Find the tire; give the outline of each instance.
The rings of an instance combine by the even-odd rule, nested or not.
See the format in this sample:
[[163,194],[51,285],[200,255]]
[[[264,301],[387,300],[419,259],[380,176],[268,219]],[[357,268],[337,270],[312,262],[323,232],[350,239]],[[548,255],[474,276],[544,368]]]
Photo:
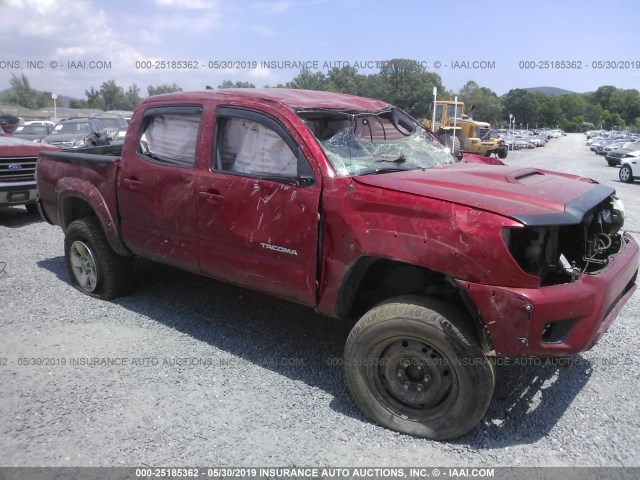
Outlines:
[[116,254],[110,246],[97,218],[93,217],[85,217],[71,223],[66,230],[64,244],[66,265],[72,282],[77,289],[86,294],[101,299],[112,299],[127,293],[131,285],[130,265],[131,259]]
[[447,440],[460,437],[475,427],[485,414],[493,394],[495,379],[494,367],[484,354],[473,330],[467,322],[469,316],[456,306],[431,297],[406,296],[396,298],[375,307],[365,314],[356,324],[347,339],[344,359],[346,383],[355,402],[366,416],[382,426],[403,433],[435,440]]
[[628,183],[632,183],[634,179],[633,177],[633,173],[631,167],[628,165],[622,165],[622,166],[619,171],[619,178],[621,182]]
[[498,150],[498,157],[499,159],[503,159],[507,158],[508,154],[508,149],[504,148],[502,148]]
[[613,167],[617,166],[616,165],[613,161],[607,161],[608,165],[608,166]]
[[452,136],[444,134],[441,134],[439,138],[450,150],[454,156],[459,157],[461,154],[461,146],[460,139],[456,136]]
[[39,215],[38,208],[37,210],[37,206],[35,203],[31,203],[29,204],[25,204],[25,207],[29,215]]

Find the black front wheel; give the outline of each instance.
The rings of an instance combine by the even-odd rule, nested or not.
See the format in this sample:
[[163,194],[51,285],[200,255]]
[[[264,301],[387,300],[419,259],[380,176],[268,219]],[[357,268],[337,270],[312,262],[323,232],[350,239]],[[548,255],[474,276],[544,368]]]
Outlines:
[[366,313],[354,327],[348,338],[345,349],[345,370],[346,382],[356,403],[366,416],[384,427],[403,433],[438,440],[454,439],[470,431],[484,416],[492,396],[495,382],[494,366],[484,354],[468,321],[466,313],[456,306],[436,299],[410,296],[393,299],[378,306]]

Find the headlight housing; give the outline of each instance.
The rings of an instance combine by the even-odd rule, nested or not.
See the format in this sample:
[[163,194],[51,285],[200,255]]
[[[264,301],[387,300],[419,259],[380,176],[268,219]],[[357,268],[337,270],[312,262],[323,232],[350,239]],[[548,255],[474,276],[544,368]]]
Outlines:
[[516,228],[502,228],[502,237],[511,254],[522,270],[541,279],[541,285],[552,285],[572,282],[581,274],[598,272],[608,264],[609,258],[620,250],[622,244],[620,231],[624,225],[625,211],[623,204],[615,195],[611,195],[606,199],[584,214],[581,223],[573,225],[545,226],[524,226]]

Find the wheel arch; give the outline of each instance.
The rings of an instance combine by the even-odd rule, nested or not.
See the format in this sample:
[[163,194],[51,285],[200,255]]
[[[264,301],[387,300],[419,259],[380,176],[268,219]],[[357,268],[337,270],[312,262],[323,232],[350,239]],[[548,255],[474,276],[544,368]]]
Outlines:
[[458,305],[467,313],[469,325],[475,333],[477,339],[485,352],[491,352],[493,348],[491,337],[473,301],[454,279],[448,275],[422,266],[381,257],[364,256],[356,260],[348,270],[339,289],[336,310],[336,317],[347,320],[354,320],[359,318],[371,308],[392,298],[406,295],[433,296]]
[[121,241],[116,222],[99,190],[94,185],[75,178],[61,179],[57,186],[59,194],[57,199],[58,213],[61,228],[65,231],[72,222],[84,217],[95,216],[98,220],[112,249],[121,256],[132,256],[131,252]]

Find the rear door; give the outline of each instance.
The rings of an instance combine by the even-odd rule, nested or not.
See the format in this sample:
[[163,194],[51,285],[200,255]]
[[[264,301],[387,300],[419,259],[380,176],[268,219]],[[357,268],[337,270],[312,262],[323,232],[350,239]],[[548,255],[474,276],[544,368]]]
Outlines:
[[128,133],[137,135],[137,148],[135,153],[130,152],[123,162],[119,177],[118,192],[122,234],[126,244],[134,253],[154,260],[192,270],[198,270],[198,224],[196,198],[197,174],[193,169],[200,138],[208,133],[200,131],[202,109],[200,105],[151,107],[146,111],[139,131]]
[[316,304],[316,280],[318,249],[318,219],[320,192],[320,181],[316,178],[305,155],[283,123],[266,113],[250,109],[231,107],[217,107],[211,168],[199,177],[197,190],[198,218],[200,237],[200,266],[204,273],[311,305]]

